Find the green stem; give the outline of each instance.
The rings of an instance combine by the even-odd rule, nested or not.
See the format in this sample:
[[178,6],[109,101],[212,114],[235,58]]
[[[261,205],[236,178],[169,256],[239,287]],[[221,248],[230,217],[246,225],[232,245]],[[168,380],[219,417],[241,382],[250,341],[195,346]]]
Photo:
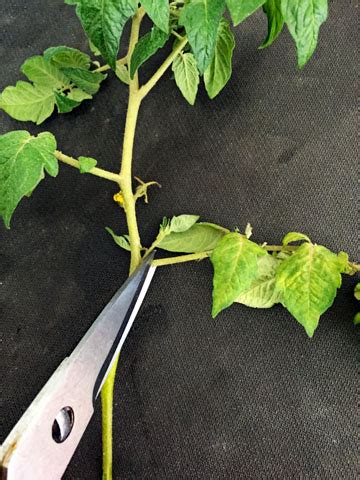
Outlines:
[[298,248],[297,246],[287,245],[286,246],[280,245],[270,245],[264,244],[266,245],[260,245],[267,251],[273,252],[280,251],[294,251]]
[[354,273],[359,273],[360,271],[360,264],[355,263],[353,262],[349,262],[349,265],[353,272]]
[[[141,245],[136,216],[136,194],[132,189],[132,166],[133,150],[136,127],[139,110],[142,100],[153,87],[171,64],[175,57],[179,54],[186,43],[188,39],[183,39],[176,48],[168,57],[146,84],[139,90],[138,72],[135,73],[134,77],[129,84],[129,96],[124,135],[122,157],[119,183],[123,197],[124,207],[128,229],[131,253],[130,270],[130,275],[141,262]],[[105,382],[101,393],[102,407],[103,456],[103,480],[112,480],[112,415],[113,393],[117,360],[112,367],[108,377]],[[145,14],[144,8],[140,7],[134,16],[132,22],[128,52],[126,56],[126,62],[130,59],[139,37],[139,32],[142,19]]]
[[[128,228],[131,252],[130,275],[141,262],[141,248],[140,237],[137,224],[135,205],[136,199],[132,189],[132,163],[133,149],[137,119],[141,102],[141,98],[138,94],[138,75],[136,74],[130,82],[129,89],[129,97],[124,136],[120,176],[120,186],[124,201],[124,207]],[[103,467],[103,480],[112,480],[112,449],[113,451],[112,439],[113,391],[118,358],[117,358],[113,365],[107,378],[103,386],[101,394],[102,408]],[[139,36],[140,24],[145,12],[141,7],[133,17],[127,58],[131,58],[132,53]]]
[[102,480],[112,480],[112,424],[113,402],[113,395],[115,378],[119,355],[115,360],[112,366],[106,381],[103,386],[101,391],[102,413],[102,438],[103,460],[103,471]]
[[156,238],[150,247],[147,249],[146,250],[144,254],[144,258],[145,258],[155,249],[156,249],[161,242],[167,235],[161,229]]
[[[206,258],[210,256],[212,252],[208,251],[209,252],[201,252],[190,254],[153,260],[152,265],[158,267],[187,262],[194,261],[199,261]],[[262,247],[266,250],[271,252],[285,250],[292,251],[296,251],[297,246],[288,246],[266,245]],[[352,275],[360,272],[360,264],[352,262],[347,262],[352,272],[347,272],[347,274]],[[149,254],[160,242],[155,241],[151,247],[146,252],[145,256]]]
[[[124,201],[124,207],[128,228],[131,257],[129,274],[131,274],[141,262],[141,245],[136,216],[136,197],[132,189],[132,166],[133,150],[137,120],[140,106],[142,98],[139,94],[139,87],[138,72],[136,72],[133,79],[130,80],[129,87],[129,96],[124,135],[120,175],[121,179],[120,185]],[[129,47],[127,55],[130,59],[135,46],[138,40],[141,22],[145,12],[142,6],[133,18],[130,36]]]
[[[121,177],[120,175],[100,168],[94,167],[88,173],[120,184]],[[80,162],[72,157],[66,155],[61,152],[56,150],[55,155],[58,160],[64,163],[74,167],[80,170]]]
[[157,267],[162,266],[187,262],[192,261],[199,261],[206,258],[210,256],[211,252],[201,252],[192,254],[186,255],[184,255],[153,260],[152,265]]
[[177,46],[153,75],[140,89],[139,92],[141,98],[144,98],[156,84],[162,76],[171,65],[173,61],[180,53],[186,45],[188,41],[186,37],[184,37]]
[[[111,69],[110,65],[106,64],[105,64],[93,70],[95,72],[102,72],[107,71]],[[116,63],[119,66],[127,64],[128,60],[127,54],[126,56],[117,60]]]
[[[200,252],[186,255],[183,255],[161,259],[154,260],[151,265],[158,266],[163,266],[181,263],[192,261],[198,261],[206,258],[211,255],[211,251],[204,252]],[[264,245],[263,248],[268,251],[280,251],[285,248],[282,246],[268,245]],[[151,247],[147,250],[145,256],[146,256],[158,246],[161,241],[163,237],[155,240]],[[287,246],[285,249],[292,251],[298,248],[295,246]]]
[[130,87],[129,101],[128,106],[125,129],[123,145],[122,163],[120,175],[121,179],[120,184],[124,202],[124,208],[127,222],[131,254],[130,271],[130,275],[141,262],[141,246],[140,237],[137,224],[135,204],[136,206],[136,198],[132,189],[132,158],[135,132],[138,114],[141,101],[136,90]]

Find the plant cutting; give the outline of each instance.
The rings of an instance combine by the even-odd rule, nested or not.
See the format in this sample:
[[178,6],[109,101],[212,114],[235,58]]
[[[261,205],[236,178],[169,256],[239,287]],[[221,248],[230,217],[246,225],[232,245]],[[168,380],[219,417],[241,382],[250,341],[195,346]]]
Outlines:
[[[15,86],[6,87],[0,96],[0,107],[16,120],[43,123],[56,109],[59,114],[67,114],[83,102],[91,100],[111,72],[129,89],[129,96],[120,168],[110,172],[101,168],[101,160],[83,156],[76,159],[58,149],[55,137],[48,131],[33,137],[29,132],[18,130],[0,136],[0,212],[8,229],[15,209],[24,196],[30,195],[46,174],[56,178],[61,162],[73,167],[83,174],[93,174],[116,184],[119,190],[114,197],[126,216],[128,231],[120,234],[107,227],[109,234],[120,248],[130,251],[130,273],[155,249],[180,254],[155,260],[159,266],[210,258],[214,268],[212,313],[214,317],[235,302],[256,308],[267,308],[281,303],[305,329],[310,338],[318,325],[320,316],[330,307],[341,284],[341,275],[358,273],[359,265],[351,261],[345,252],[332,252],[303,233],[291,232],[286,234],[281,245],[258,244],[251,240],[252,229],[249,223],[244,232],[202,221],[195,214],[164,218],[152,245],[142,246],[136,215],[136,205],[142,199],[147,200],[148,189],[157,183],[134,179],[132,174],[133,148],[139,108],[163,75],[173,76],[176,84],[187,102],[194,104],[201,79],[210,98],[216,97],[229,81],[235,41],[232,29],[262,7],[268,22],[268,34],[260,48],[270,46],[286,25],[295,42],[299,68],[303,67],[315,51],[320,26],[327,18],[327,2],[323,0],[275,0],[242,2],[231,0],[195,0],[180,2],[142,0],[141,5],[130,0],[84,2],[70,0],[89,39],[95,59],[83,52],[66,46],[54,46],[25,61],[20,69],[29,81],[19,80]],[[102,392],[103,430],[103,474],[105,479],[111,478],[112,456],[112,399],[116,365],[112,370]],[[140,82],[141,66],[153,55],[161,54],[161,48],[170,48],[170,53],[148,81]],[[128,44],[127,56],[118,58],[120,40]],[[126,22],[132,23],[129,39],[120,38]],[[146,16],[153,24],[148,31],[140,31]],[[100,54],[106,63],[100,64],[98,60]]]

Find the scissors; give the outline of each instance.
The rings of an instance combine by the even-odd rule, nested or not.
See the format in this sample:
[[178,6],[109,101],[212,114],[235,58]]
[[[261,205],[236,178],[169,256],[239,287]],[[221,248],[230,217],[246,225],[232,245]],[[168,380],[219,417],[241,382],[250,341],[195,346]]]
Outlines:
[[94,412],[94,404],[110,369],[120,351],[145,296],[155,271],[155,266],[151,265],[154,254],[150,254],[121,287],[103,310],[69,357],[65,358],[36,397],[10,433],[0,449],[0,466],[3,480],[59,480],[65,471],[83,435]]

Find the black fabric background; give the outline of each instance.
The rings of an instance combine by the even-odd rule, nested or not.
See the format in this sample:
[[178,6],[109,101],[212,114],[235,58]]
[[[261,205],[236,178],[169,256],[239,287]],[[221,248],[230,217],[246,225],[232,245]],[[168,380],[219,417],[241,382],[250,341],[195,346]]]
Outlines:
[[[257,479],[261,478],[354,479],[358,470],[356,426],[356,366],[358,347],[352,319],[357,307],[352,295],[355,279],[344,278],[344,286],[330,311],[324,315],[312,341],[282,307],[259,311],[237,305],[211,320],[211,266],[206,262],[159,269],[123,350],[115,394],[114,479]],[[279,242],[290,229],[308,233],[314,241],[358,258],[356,226],[356,130],[355,115],[356,65],[356,1],[330,1],[330,19],[321,29],[319,49],[305,70],[296,70],[294,45],[286,31],[269,50],[256,50],[266,32],[266,20],[260,11],[236,29],[237,42],[231,82],[218,98],[210,102],[202,87],[193,109],[183,99],[168,74],[142,105],[137,134],[134,173],[146,180],[157,179],[164,188],[150,191],[150,206],[141,205],[138,210],[144,245],[153,239],[163,215],[197,213],[205,220],[243,229],[249,220],[253,226],[255,241]],[[103,228],[110,225],[118,232],[126,231],[122,213],[111,200],[115,191],[112,183],[78,173],[63,164],[58,179],[46,178],[30,199],[22,201],[13,218],[11,232],[1,226],[0,269],[1,348],[0,381],[1,418],[0,441],[5,436],[64,357],[72,350],[126,276],[129,256],[114,245]],[[17,122],[0,112],[0,133],[24,128],[36,133],[47,129],[56,135],[60,149],[71,155],[91,155],[99,160],[100,166],[115,171],[118,167],[127,96],[126,88],[111,75],[92,102],[86,102],[72,114],[52,117],[39,127]],[[60,43],[87,50],[87,43],[72,8],[59,1],[9,1],[1,4],[0,33],[1,89],[20,78],[19,67],[28,56],[40,53],[46,48]],[[101,477],[100,412],[99,407],[65,476],[65,480],[94,480]],[[141,77],[149,77],[159,60],[147,62]]]

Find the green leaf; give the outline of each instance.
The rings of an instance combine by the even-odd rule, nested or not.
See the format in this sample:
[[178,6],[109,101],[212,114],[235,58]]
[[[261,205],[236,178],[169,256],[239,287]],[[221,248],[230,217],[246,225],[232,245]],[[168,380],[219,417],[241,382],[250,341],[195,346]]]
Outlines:
[[283,293],[283,299],[282,303],[295,318],[305,329],[310,338],[312,337],[315,330],[317,328],[320,316],[331,306],[336,295],[336,291],[341,285],[341,265],[337,256],[323,246],[315,245],[308,243],[304,243],[286,260],[284,260],[277,270],[277,286]]
[[338,258],[341,273],[345,273],[349,275],[354,275],[356,272],[352,266],[349,262],[349,256],[346,252],[340,251],[337,256]]
[[135,14],[137,7],[137,2],[133,0],[75,0],[71,3],[77,3],[76,12],[89,39],[100,52],[110,66],[115,70],[116,64],[116,59],[118,54],[120,38],[125,24],[129,18]]
[[307,242],[311,242],[310,238],[306,235],[298,232],[288,232],[290,233],[286,234],[282,241],[282,244],[285,246],[292,242],[301,241],[303,240]]
[[101,54],[101,53],[97,47],[90,41],[92,40],[89,40],[89,47],[92,52],[94,55],[95,56],[100,56]]
[[218,28],[225,6],[225,0],[193,0],[185,4],[181,12],[179,20],[179,24],[185,27],[186,33],[194,55],[197,61],[198,69],[202,75],[213,58],[216,42]]
[[121,81],[126,84],[128,84],[130,83],[130,79],[129,72],[126,66],[124,65],[116,65],[116,72],[115,70],[116,75],[119,79]]
[[135,46],[133,53],[131,57],[130,66],[130,77],[133,78],[137,70],[141,65],[161,48],[164,46],[169,37],[169,34],[164,32],[157,27],[153,27],[151,31],[139,39]]
[[262,44],[260,45],[259,49],[265,48],[271,45],[276,39],[281,32],[283,28],[284,23],[284,19],[281,10],[281,0],[266,0],[263,9],[267,16],[268,22],[268,32],[266,37]]
[[221,239],[215,248],[211,256],[211,261],[214,267],[213,290],[213,303],[212,314],[214,318],[218,313],[232,304],[238,298],[240,294],[248,289],[258,274],[258,258],[267,255],[267,252],[255,243],[238,233],[234,232],[228,234]]
[[168,0],[141,0],[141,3],[149,17],[158,28],[167,33],[168,33],[169,29],[169,17],[170,13],[169,4]]
[[290,33],[295,41],[297,52],[298,63],[299,69],[303,67],[311,57],[316,48],[320,26],[326,20],[328,11],[327,0],[282,0],[281,5],[281,11]]
[[357,283],[354,290],[354,295],[356,299],[360,301],[360,283]]
[[276,257],[266,254],[268,255],[259,257],[258,262],[258,273],[249,287],[238,296],[235,301],[250,307],[257,308],[271,308],[273,305],[282,301],[282,293],[276,287],[276,270],[280,262]]
[[84,100],[88,99],[92,99],[93,97],[87,93],[82,90],[78,88],[74,88],[67,94],[67,98],[78,102],[82,102]]
[[110,234],[117,245],[126,250],[129,251],[131,250],[130,247],[128,236],[119,236],[115,234],[111,228],[107,227],[106,226],[106,231]]
[[40,124],[51,115],[54,109],[55,99],[54,94],[52,89],[45,86],[35,86],[30,83],[22,81],[18,81],[15,86],[6,87],[0,96],[0,108],[2,109],[12,117],[17,120],[24,121],[32,121],[38,124]]
[[89,69],[91,61],[90,56],[76,49],[70,47],[64,46],[58,46],[56,47],[51,47],[45,50],[43,56],[46,62],[50,62],[59,69],[72,67],[75,68]]
[[209,97],[212,99],[222,90],[230,78],[232,71],[232,55],[235,45],[235,40],[229,24],[227,20],[221,19],[218,29],[215,50],[213,58],[210,64],[204,73],[204,77],[205,87]]
[[44,177],[44,169],[50,175],[54,177],[58,174],[58,163],[54,154],[56,149],[56,142],[55,138],[51,133],[47,132],[40,133],[37,137],[31,136],[27,131],[14,131],[0,136],[0,214],[3,218],[6,227],[10,229],[10,223],[11,217],[16,207],[22,198],[32,192],[34,189]]
[[22,66],[21,70],[27,77],[31,81],[37,86],[44,86],[50,88],[61,88],[70,84],[65,75],[56,67],[49,62],[45,60],[42,56],[34,56],[26,60]]
[[79,103],[81,102],[73,100],[67,96],[63,94],[58,92],[54,92],[56,104],[58,109],[58,113],[66,113],[70,112],[76,107],[81,104]]
[[[82,65],[89,69],[90,61],[89,56],[75,49],[63,46],[49,48],[45,51],[44,56],[35,56],[26,60],[22,66],[22,71],[34,84],[20,81],[14,86],[7,87],[0,96],[0,107],[15,119],[25,121],[29,120],[39,124],[52,114],[56,102],[59,113],[66,113],[71,111],[80,104],[82,100],[92,98],[89,92],[95,93],[99,87],[99,83],[106,77],[98,72],[91,72],[85,69],[72,67],[60,68],[66,65]],[[88,93],[71,85],[71,82],[81,84],[87,89]],[[68,91],[67,95],[63,93],[64,89]],[[64,75],[67,69],[68,75]]]
[[171,233],[163,238],[158,246],[161,249],[172,252],[191,253],[204,252],[213,250],[216,246],[220,239],[224,237],[229,231],[217,225],[204,222],[196,223],[186,231],[179,233]]
[[233,23],[235,26],[244,20],[253,13],[265,3],[265,0],[225,0],[230,13]]
[[97,164],[97,160],[93,158],[90,157],[80,156],[78,159],[80,166],[79,171],[80,169],[80,173],[87,173],[94,168]]
[[187,101],[190,105],[194,105],[198,89],[199,79],[199,73],[197,67],[195,58],[192,53],[182,53],[177,56],[173,62],[172,67],[174,74],[175,81],[182,94]]
[[65,68],[61,71],[78,87],[88,94],[92,95],[98,92],[101,82],[107,77],[104,75],[99,72],[92,72],[84,69],[76,68]]
[[360,323],[360,312],[358,312],[354,317],[353,321],[354,325],[359,325]]
[[187,230],[197,222],[200,217],[196,215],[192,215],[185,214],[181,215],[172,217],[170,224],[170,231],[173,232],[177,233],[184,232]]

